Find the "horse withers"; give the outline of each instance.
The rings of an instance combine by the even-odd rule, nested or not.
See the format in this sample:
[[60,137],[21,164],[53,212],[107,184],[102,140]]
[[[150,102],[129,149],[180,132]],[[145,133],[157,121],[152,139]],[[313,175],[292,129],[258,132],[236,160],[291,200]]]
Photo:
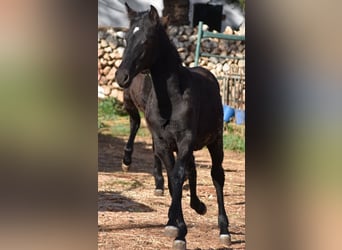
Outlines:
[[[219,85],[216,78],[207,70],[201,67],[189,68],[183,67],[179,54],[167,35],[160,22],[157,11],[152,5],[150,11],[138,12],[134,11],[126,4],[130,25],[127,35],[127,44],[121,64],[116,73],[116,78],[119,85],[124,88],[128,88],[136,75],[146,70],[150,70],[152,81],[152,87],[150,96],[147,101],[145,109],[146,122],[152,134],[154,146],[154,153],[162,162],[166,168],[168,177],[169,189],[172,199],[168,215],[169,219],[165,228],[165,234],[175,239],[174,244],[174,249],[185,249],[187,229],[184,219],[181,205],[182,187],[187,174],[190,188],[190,205],[198,214],[203,214],[207,211],[204,203],[200,201],[196,193],[196,185],[197,179],[193,151],[198,150],[206,146],[209,151],[212,161],[211,175],[216,191],[218,206],[218,220],[221,242],[226,245],[230,244],[229,222],[225,211],[223,189],[225,178],[222,166],[223,156],[223,111],[221,102]],[[173,152],[178,152],[175,160]]]

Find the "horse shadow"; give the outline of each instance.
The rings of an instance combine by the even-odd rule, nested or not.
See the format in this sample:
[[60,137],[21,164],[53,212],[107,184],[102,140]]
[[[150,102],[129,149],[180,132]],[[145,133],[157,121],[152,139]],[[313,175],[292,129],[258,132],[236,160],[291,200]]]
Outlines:
[[[98,171],[101,172],[113,173],[114,172],[122,172],[122,161],[124,154],[124,148],[126,144],[126,140],[122,138],[116,137],[109,135],[98,133]],[[141,173],[148,173],[153,175],[153,155],[152,146],[150,143],[142,142],[134,142],[134,152],[132,156],[132,165],[128,172]]]
[[98,211],[105,212],[124,212],[122,211],[131,212],[151,212],[156,211],[150,207],[129,198],[120,194],[120,192],[106,191],[99,191],[98,194]]

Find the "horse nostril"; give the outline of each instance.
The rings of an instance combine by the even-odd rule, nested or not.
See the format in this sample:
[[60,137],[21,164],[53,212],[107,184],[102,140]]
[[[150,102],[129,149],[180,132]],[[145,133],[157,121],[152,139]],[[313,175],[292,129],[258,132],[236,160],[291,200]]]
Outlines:
[[128,71],[129,70],[123,69],[118,69],[118,71],[116,73],[116,80],[119,85],[120,86],[124,88],[124,87],[128,86],[129,83],[131,79],[130,80],[130,75]]
[[129,79],[129,75],[127,74],[124,76],[124,80],[123,81],[125,84],[128,83]]

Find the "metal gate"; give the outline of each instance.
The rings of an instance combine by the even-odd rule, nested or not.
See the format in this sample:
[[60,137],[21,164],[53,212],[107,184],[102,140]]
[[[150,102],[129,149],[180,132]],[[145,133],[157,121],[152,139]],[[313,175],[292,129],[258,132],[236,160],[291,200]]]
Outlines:
[[[225,76],[221,76],[217,77],[220,84],[221,88],[222,103],[231,107],[235,109],[245,110],[245,75],[244,70],[242,70],[236,65],[232,64],[228,72],[226,72]],[[245,57],[229,56],[223,56],[214,54],[206,53],[200,51],[201,43],[202,38],[215,38],[228,40],[239,41],[245,41],[245,36],[233,35],[229,35],[220,33],[216,33],[203,30],[203,23],[204,22],[200,21],[198,27],[198,32],[196,48],[195,55],[195,66],[198,66],[200,56],[201,57],[214,57],[227,59],[240,60],[245,60]]]

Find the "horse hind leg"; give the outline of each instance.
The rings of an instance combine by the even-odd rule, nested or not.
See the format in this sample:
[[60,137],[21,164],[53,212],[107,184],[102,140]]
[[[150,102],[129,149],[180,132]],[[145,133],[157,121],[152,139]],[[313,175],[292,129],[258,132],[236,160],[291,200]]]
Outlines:
[[215,142],[207,146],[211,156],[212,160],[212,165],[211,174],[212,180],[216,190],[217,199],[218,207],[218,223],[220,231],[220,241],[225,245],[231,245],[231,238],[230,234],[228,230],[229,225],[229,221],[224,207],[224,198],[223,189],[224,185],[225,177],[224,171],[222,166],[223,158],[223,148],[222,137]]
[[191,208],[195,210],[198,214],[203,215],[206,213],[207,209],[204,203],[200,201],[200,200],[197,195],[196,189],[197,183],[197,176],[196,167],[194,159],[194,156],[192,155],[191,159],[190,159],[187,171],[188,181],[189,179],[190,195],[190,204]]
[[127,112],[128,112],[130,119],[130,133],[129,138],[126,145],[124,149],[124,154],[122,168],[125,172],[129,170],[132,160],[132,156],[134,145],[134,141],[138,130],[140,126],[140,117],[139,112],[135,105],[129,100],[125,100],[125,107]]

